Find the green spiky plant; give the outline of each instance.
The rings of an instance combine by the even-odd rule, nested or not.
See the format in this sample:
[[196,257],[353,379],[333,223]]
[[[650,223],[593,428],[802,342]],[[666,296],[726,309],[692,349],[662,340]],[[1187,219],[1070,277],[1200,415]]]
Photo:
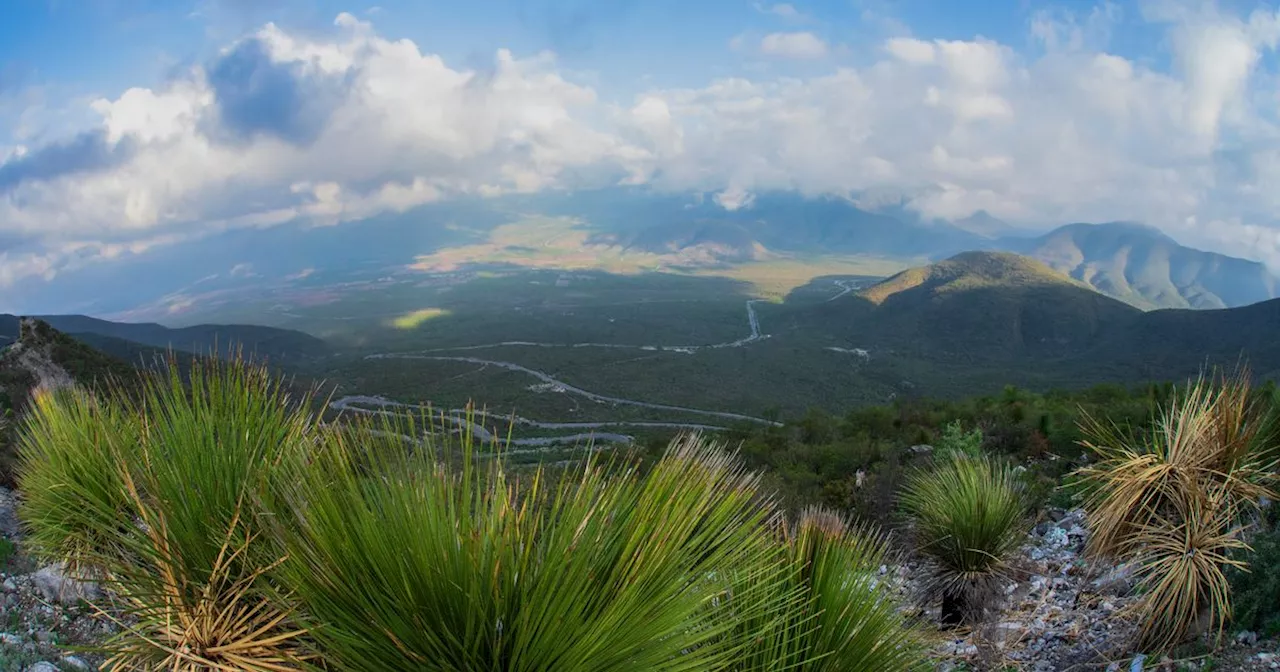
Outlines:
[[914,521],[918,550],[930,560],[931,572],[926,591],[942,601],[942,621],[947,624],[978,620],[1008,575],[1010,558],[1023,541],[1028,528],[1027,504],[1023,483],[1008,465],[991,457],[956,453],[943,456],[933,468],[909,476],[901,502]]
[[743,643],[728,637],[734,623],[700,617],[708,602],[725,598],[727,569],[762,566],[758,576],[769,577],[770,545],[761,530],[772,512],[756,499],[755,480],[721,452],[692,437],[681,440],[643,480],[633,471],[592,464],[555,483],[539,468],[517,486],[498,460],[478,461],[472,441],[464,439],[457,452],[432,440],[409,452],[394,430],[336,434],[298,478],[285,574],[305,612],[314,619],[313,633],[327,662],[340,669],[643,670],[724,670]]
[[117,619],[122,631],[102,645],[114,669],[195,671],[208,669],[270,671],[299,669],[304,657],[298,629],[290,627],[290,611],[265,576],[281,559],[281,550],[260,524],[281,466],[302,457],[316,430],[314,420],[262,369],[237,360],[230,363],[196,363],[185,378],[172,364],[167,373],[146,378],[140,400],[119,396],[105,402],[80,389],[38,398],[23,433],[19,479],[26,494],[20,512],[36,550],[47,559],[68,561],[101,577],[118,602],[100,607],[103,613]]
[[1202,629],[1222,631],[1231,612],[1228,568],[1246,568],[1244,552],[1249,550],[1240,533],[1249,513],[1255,512],[1263,497],[1275,498],[1277,456],[1280,451],[1280,416],[1274,398],[1252,393],[1247,369],[1226,376],[1201,376],[1176,393],[1158,415],[1152,431],[1142,436],[1086,415],[1082,421],[1083,444],[1099,459],[1077,472],[1086,493],[1085,507],[1092,530],[1088,548],[1090,555],[1135,563],[1144,597],[1139,643],[1146,650],[1165,651]]
[[903,616],[879,579],[878,569],[888,556],[888,539],[878,532],[850,525],[843,517],[829,510],[813,508],[803,511],[794,527],[783,527],[776,547],[784,562],[783,582],[754,582],[739,589],[739,599],[751,599],[755,590],[773,591],[765,598],[772,607],[756,612],[758,616],[739,624],[750,644],[733,669],[745,672],[787,669],[808,672],[875,669],[891,672],[919,669],[923,658],[921,633]]

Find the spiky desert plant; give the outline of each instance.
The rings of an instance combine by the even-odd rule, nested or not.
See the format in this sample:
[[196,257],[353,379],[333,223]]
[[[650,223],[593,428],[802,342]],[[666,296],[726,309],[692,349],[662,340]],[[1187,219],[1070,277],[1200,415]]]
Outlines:
[[783,560],[784,582],[750,581],[738,589],[737,600],[749,599],[762,587],[773,592],[765,597],[771,608],[754,611],[758,616],[740,623],[749,645],[732,669],[744,672],[783,670],[818,672],[849,670],[882,670],[889,672],[919,669],[925,658],[919,631],[904,617],[879,575],[879,568],[888,556],[887,537],[871,529],[852,526],[841,515],[819,507],[804,510],[793,528],[783,527],[778,538],[778,551]]
[[928,592],[942,600],[942,621],[951,624],[979,618],[1007,575],[1011,556],[1023,541],[1028,526],[1027,505],[1023,484],[1007,464],[987,456],[974,457],[961,454],[945,455],[930,469],[917,472],[908,478],[902,499],[903,506],[914,519],[918,550],[930,559],[931,573],[927,586]]
[[443,437],[407,449],[397,430],[378,429],[351,443],[352,434],[334,435],[299,476],[285,574],[314,625],[313,633],[328,664],[349,670],[739,670],[756,633],[740,624],[800,603],[773,533],[774,510],[756,494],[756,480],[719,447],[690,434],[676,439],[661,460],[644,475],[623,466],[590,462],[555,480],[543,468],[529,471],[517,486],[499,458],[480,462],[470,438],[449,446]]
[[1143,436],[1085,414],[1082,423],[1086,446],[1099,458],[1077,472],[1086,493],[1084,504],[1092,531],[1088,549],[1091,555],[1136,563],[1144,593],[1144,616],[1138,638],[1143,648],[1164,651],[1204,626],[1221,630],[1230,614],[1230,587],[1224,573],[1228,567],[1244,567],[1240,552],[1249,548],[1240,535],[1246,514],[1265,497],[1273,497],[1280,437],[1280,417],[1273,399],[1251,393],[1248,370],[1240,370],[1231,375],[1199,377],[1177,393],[1158,414],[1152,429]]
[[125,486],[125,477],[118,466],[133,461],[141,429],[139,419],[118,404],[104,403],[82,388],[66,388],[55,391],[39,391],[33,398],[20,435],[19,485],[24,494],[19,510],[28,532],[26,543],[41,558],[64,562],[73,574],[100,574],[103,564],[126,553],[120,537],[130,535],[137,512]]
[[313,419],[265,369],[242,361],[196,363],[184,377],[172,364],[166,373],[146,378],[139,400],[98,401],[82,390],[41,401],[25,431],[20,477],[26,494],[21,513],[41,549],[52,557],[70,557],[98,570],[117,601],[101,608],[109,617],[124,611],[120,633],[102,644],[114,670],[228,670],[279,671],[299,668],[305,655],[300,647],[301,632],[290,626],[291,611],[264,575],[283,558],[281,548],[263,530],[262,520],[282,465],[302,458],[317,429]]

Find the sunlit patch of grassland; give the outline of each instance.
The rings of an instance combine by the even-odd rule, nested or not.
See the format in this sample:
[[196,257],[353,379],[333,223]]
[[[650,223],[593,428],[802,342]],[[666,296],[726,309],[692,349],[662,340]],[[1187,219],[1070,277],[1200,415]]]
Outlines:
[[693,275],[708,277],[725,277],[750,283],[758,296],[765,298],[783,298],[791,291],[807,284],[816,278],[826,276],[890,276],[916,264],[919,260],[897,260],[857,255],[818,256],[779,256],[765,260],[748,262],[725,268],[710,268],[697,271]]
[[423,323],[432,319],[448,315],[449,311],[438,308],[427,308],[410,312],[400,316],[392,320],[392,326],[398,329],[405,330],[415,329]]
[[613,245],[592,243],[589,227],[579,220],[563,217],[529,217],[495,228],[486,242],[444,249],[417,258],[411,269],[430,272],[450,271],[472,264],[506,263],[528,268],[572,270],[595,270],[624,275],[658,271],[704,277],[724,277],[749,282],[760,297],[779,298],[821,276],[840,275],[887,276],[927,261],[920,259],[895,260],[859,255],[786,255],[758,248],[756,260],[732,264],[717,262],[694,250],[661,254]]
[[551,268],[567,270],[601,270],[621,274],[631,274],[661,269],[665,256],[608,245],[589,243],[591,233],[583,223],[575,219],[563,217],[530,217],[494,228],[486,242],[445,249],[417,257],[411,268],[427,272],[450,271],[471,264],[504,263],[530,268]]

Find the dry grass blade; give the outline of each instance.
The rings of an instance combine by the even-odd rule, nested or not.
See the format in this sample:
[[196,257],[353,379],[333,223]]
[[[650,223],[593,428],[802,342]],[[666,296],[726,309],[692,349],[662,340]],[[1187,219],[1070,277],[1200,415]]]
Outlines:
[[[112,670],[170,670],[177,672],[212,670],[231,672],[291,672],[303,669],[302,664],[308,657],[301,643],[306,631],[287,627],[292,615],[281,600],[267,599],[257,587],[263,577],[285,559],[251,569],[242,562],[256,536],[243,530],[241,523],[242,506],[235,511],[208,576],[190,577],[169,539],[169,529],[163,513],[148,505],[130,476],[125,477],[126,487],[141,515],[143,530],[156,552],[149,568],[133,567],[125,569],[125,576],[113,577],[134,618],[127,621],[111,617],[125,631],[106,644]],[[133,572],[153,570],[154,581],[146,581]]]
[[1158,415],[1151,434],[1142,438],[1087,416],[1081,425],[1087,439],[1081,443],[1095,453],[1098,462],[1077,472],[1088,489],[1085,505],[1092,531],[1089,554],[1137,562],[1144,591],[1141,642],[1149,650],[1162,651],[1203,630],[1216,628],[1220,634],[1230,613],[1230,592],[1224,569],[1245,566],[1240,557],[1248,548],[1240,536],[1243,513],[1256,508],[1263,497],[1274,497],[1276,457],[1280,436],[1275,400],[1252,393],[1247,370],[1216,379],[1202,376],[1183,389]]

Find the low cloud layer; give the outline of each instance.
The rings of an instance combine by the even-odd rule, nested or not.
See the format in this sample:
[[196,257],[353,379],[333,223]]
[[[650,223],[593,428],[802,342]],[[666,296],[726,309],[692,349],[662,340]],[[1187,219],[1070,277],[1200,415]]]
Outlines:
[[[0,241],[17,241],[0,247],[0,286],[233,228],[270,226],[300,218],[322,225],[336,225],[463,194],[485,195],[629,183],[709,192],[726,208],[751,207],[752,193],[780,188],[811,194],[887,194],[927,217],[958,220],[981,210],[1031,227],[1076,221],[1137,220],[1159,226],[1186,243],[1261,260],[1280,270],[1280,143],[1278,77],[1267,65],[1280,41],[1280,17],[1262,9],[1247,16],[1155,4],[1145,17],[1167,35],[1173,63],[1167,72],[1105,52],[1111,13],[1039,15],[1028,32],[1039,43],[1033,57],[998,42],[895,38],[884,41],[871,61],[841,66],[826,43],[807,31],[767,35],[759,44],[761,53],[829,65],[818,75],[717,79],[699,88],[648,90],[629,100],[602,100],[592,88],[561,74],[552,54],[518,56],[500,50],[487,71],[460,69],[406,41],[384,40],[372,26],[344,13],[329,37],[304,36],[270,25],[225,48],[216,58],[157,88],[137,88],[91,103],[98,125],[59,142],[33,147],[0,145]],[[791,5],[762,5],[762,11],[797,19]]]

